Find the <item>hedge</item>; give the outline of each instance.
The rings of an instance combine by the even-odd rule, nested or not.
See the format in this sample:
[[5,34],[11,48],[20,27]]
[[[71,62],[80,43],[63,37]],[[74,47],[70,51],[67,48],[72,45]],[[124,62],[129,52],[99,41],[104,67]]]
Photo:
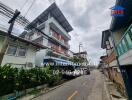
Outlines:
[[9,65],[5,65],[2,67],[0,67],[0,87],[1,85],[0,92],[0,96],[7,95],[5,94],[13,93],[15,91],[21,91],[26,89],[35,87],[41,85],[46,84],[53,85],[57,83],[58,81],[59,83],[60,77],[59,73],[54,74],[53,72],[54,71],[49,68],[51,67],[37,68],[39,67],[35,68],[28,69],[20,68],[22,69],[14,68],[13,67]]

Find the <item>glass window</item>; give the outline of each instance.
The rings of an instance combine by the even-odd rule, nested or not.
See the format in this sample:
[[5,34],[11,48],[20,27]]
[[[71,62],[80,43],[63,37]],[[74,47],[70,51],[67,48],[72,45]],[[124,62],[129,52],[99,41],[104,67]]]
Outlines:
[[26,48],[20,47],[18,50],[18,56],[26,56]]
[[128,33],[130,37],[130,38],[132,42],[132,31],[129,30]]
[[119,56],[121,55],[120,48],[119,44],[117,47],[117,51]]
[[123,53],[123,49],[121,43],[119,44],[120,50],[121,55]]
[[15,46],[10,46],[12,45],[8,46],[8,48],[6,54],[13,55],[17,54],[16,53],[17,47]]
[[122,43],[124,52],[128,51],[127,50],[127,47],[124,39],[123,38]]
[[129,35],[130,34],[126,34],[126,39],[128,44],[127,45],[128,48],[132,48],[132,41]]

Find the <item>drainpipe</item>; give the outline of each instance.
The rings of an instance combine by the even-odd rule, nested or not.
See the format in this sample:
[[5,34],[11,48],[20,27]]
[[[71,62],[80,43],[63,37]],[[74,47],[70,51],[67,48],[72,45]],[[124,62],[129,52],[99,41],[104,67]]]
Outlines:
[[113,34],[111,30],[109,30],[110,32],[110,34],[113,40],[112,40],[114,51],[116,55],[116,59],[118,68],[120,69],[121,73],[125,86],[128,97],[128,100],[132,100],[132,94],[131,91],[132,93],[131,89],[132,90],[130,86],[130,84],[127,78],[128,77],[125,67],[123,67],[121,66],[119,61],[119,57],[115,43],[115,40]]

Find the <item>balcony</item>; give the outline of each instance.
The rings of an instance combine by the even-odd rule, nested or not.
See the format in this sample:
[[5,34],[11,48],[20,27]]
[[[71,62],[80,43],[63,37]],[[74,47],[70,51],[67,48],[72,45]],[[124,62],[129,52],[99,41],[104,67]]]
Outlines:
[[57,30],[61,32],[59,33],[64,36],[66,37],[64,38],[71,39],[71,37],[65,30],[56,20],[56,19],[52,17],[49,19],[50,27],[52,27],[52,28]]
[[51,48],[53,52],[51,52],[64,57],[69,57],[70,56],[66,51],[61,48],[61,50],[58,46],[54,45],[52,45],[48,47],[52,47]]
[[62,37],[60,37],[62,36],[57,33],[51,30],[52,31],[50,36],[56,41],[60,44],[64,46],[69,49],[70,47],[70,46],[67,41],[66,43]]
[[126,31],[124,35],[122,37],[119,42],[116,46],[117,51],[118,55],[119,56],[120,56],[127,52],[131,49],[132,49],[132,25],[130,25],[130,26]]

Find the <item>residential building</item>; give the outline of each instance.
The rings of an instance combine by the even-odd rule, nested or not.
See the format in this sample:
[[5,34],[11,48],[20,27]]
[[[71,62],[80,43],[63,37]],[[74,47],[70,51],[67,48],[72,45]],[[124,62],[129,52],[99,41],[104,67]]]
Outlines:
[[[70,47],[69,43],[68,43],[71,38],[71,35],[70,37],[69,32],[73,30],[71,26],[61,11],[55,3],[54,3],[50,6],[42,13],[33,21],[25,28],[29,31],[26,33],[24,33],[19,36],[29,40],[43,45],[48,47],[50,49],[42,50],[41,50],[37,52],[36,63],[37,66],[41,66],[45,60],[46,59],[56,59],[61,61],[62,60],[68,60],[70,56],[69,56],[68,52],[70,48]],[[43,31],[43,35],[42,33]]]
[[[119,68],[123,78],[127,92],[129,100],[131,100],[132,98],[132,69],[131,65],[132,67],[132,24],[131,26],[132,22],[132,18],[131,20],[132,14],[132,1],[130,0],[124,1],[126,0],[117,0],[115,6],[120,6],[125,9],[124,10],[123,12],[124,12],[122,17],[116,16],[114,16],[113,15],[112,20],[109,31],[106,34],[110,36],[105,36],[101,38],[105,40],[103,41],[107,41],[107,37],[112,37],[114,44],[115,42],[114,52],[116,55],[118,60],[117,61],[119,60],[119,63],[117,63],[118,68]],[[103,48],[107,48],[105,46],[107,43],[102,42]]]
[[85,51],[83,52],[74,53],[73,55],[78,57],[82,59],[84,60],[82,61],[87,61],[87,52]]
[[[6,64],[10,64],[14,66],[15,67],[19,68],[23,67],[26,68],[30,68],[35,67],[35,62],[36,52],[41,49],[46,49],[46,47],[42,45],[38,44],[32,42],[19,37],[13,35],[9,35],[8,46],[3,58],[1,65],[2,66]],[[6,31],[4,31],[0,30],[0,53],[3,47],[4,47],[4,43],[5,39],[8,35]]]
[[131,68],[132,64],[132,8],[131,4],[132,6],[132,1],[130,0],[124,1],[126,0],[117,0],[116,5],[119,5],[124,8],[124,16],[122,17],[114,17],[113,15],[112,21],[110,27],[111,32],[115,41],[115,45],[117,54],[119,61],[119,66],[123,77],[127,92],[128,96],[128,99],[131,100],[132,98],[132,91],[131,93],[132,89],[132,66]]
[[76,57],[79,58],[79,62],[81,63],[81,67],[84,67],[82,66],[87,67],[89,62],[88,61],[87,56],[87,52],[85,50],[84,52],[80,52],[72,54]]
[[110,30],[106,30],[102,32],[102,39],[101,48],[106,49],[106,54],[105,56],[101,56],[100,58],[102,62],[102,66],[104,74],[112,81],[116,83],[123,95],[126,95],[125,91],[124,93],[125,88],[121,73],[120,74],[120,70],[117,64],[116,55],[114,51],[113,42],[113,38],[111,36]]

